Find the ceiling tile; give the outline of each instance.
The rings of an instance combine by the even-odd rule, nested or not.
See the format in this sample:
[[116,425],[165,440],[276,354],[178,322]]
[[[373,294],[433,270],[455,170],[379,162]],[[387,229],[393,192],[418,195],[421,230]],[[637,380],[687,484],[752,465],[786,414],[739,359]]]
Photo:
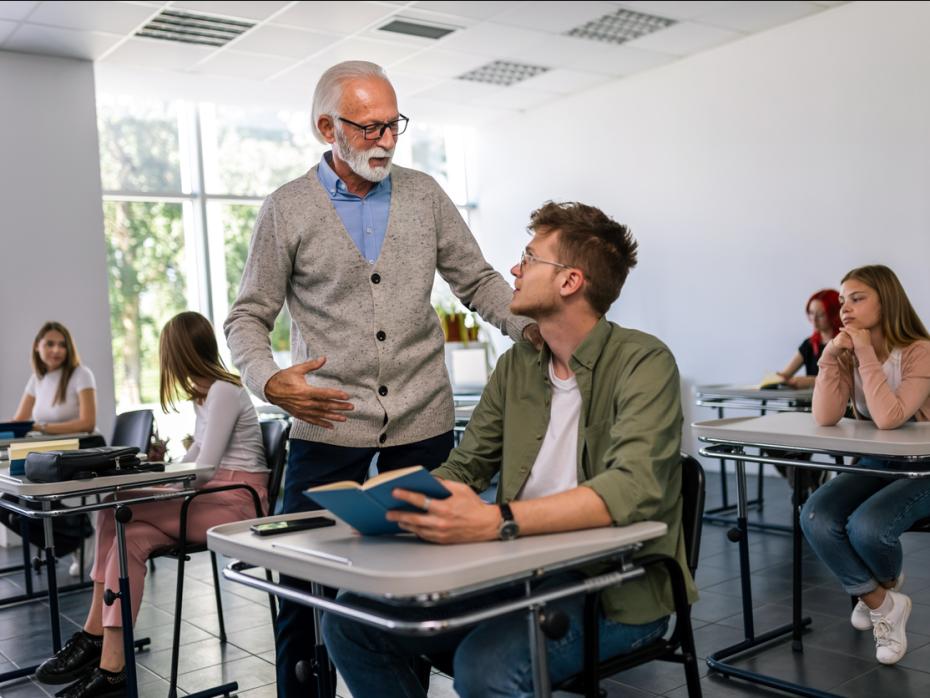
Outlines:
[[0,2],[0,18],[4,19],[19,20],[26,19],[30,13],[40,2],[11,0],[7,2]]
[[272,55],[296,58],[304,58],[320,51],[339,40],[338,36],[324,34],[303,30],[270,25],[266,25],[252,28],[233,44],[235,50],[268,54]]
[[265,19],[290,3],[285,0],[264,0],[259,2],[245,1],[176,1],[171,4],[171,9],[178,10],[190,10],[196,12],[213,15],[219,15],[260,21]]
[[172,70],[187,71],[216,50],[210,47],[179,43],[138,37],[134,37],[125,42],[104,58],[105,62],[136,65],[163,70]]
[[537,65],[545,65],[616,76],[621,76],[658,66],[673,60],[674,56],[656,52],[565,36],[552,36],[545,44],[515,53],[513,58]]
[[412,9],[423,10],[457,16],[468,17],[481,20],[487,19],[519,7],[524,2],[514,1],[484,1],[462,2],[422,1],[412,5]]
[[0,20],[0,45],[2,45],[3,41],[12,34],[13,30],[18,26],[19,26],[17,22],[15,22]]
[[134,30],[159,10],[155,8],[118,2],[42,2],[29,17],[29,22],[58,27],[125,34]]
[[495,22],[555,33],[562,33],[608,14],[616,11],[617,7],[606,2],[577,1],[573,2],[531,2],[496,16]]
[[470,81],[451,79],[419,93],[417,97],[457,102],[465,104],[469,104],[475,100],[484,98],[491,99],[501,94],[506,88],[496,85],[487,84]]
[[434,86],[442,79],[437,77],[392,70],[388,72],[388,76],[398,95],[399,99],[415,94]]
[[359,60],[370,61],[382,66],[389,66],[410,56],[423,49],[415,47],[360,38],[351,37],[338,42],[314,57],[314,62],[332,65],[347,60]]
[[330,1],[328,2],[301,2],[274,18],[273,23],[298,27],[319,31],[351,34],[361,30],[373,23],[397,12],[398,8],[374,3],[360,2]]
[[510,25],[485,22],[457,32],[442,39],[438,43],[443,49],[473,53],[495,58],[506,57],[517,51],[539,45],[547,41],[550,35],[540,31],[524,29]]
[[521,83],[521,87],[546,92],[565,94],[574,93],[608,81],[609,77],[602,74],[589,73],[560,68],[556,68],[529,79]]
[[229,49],[218,53],[196,67],[196,72],[207,74],[222,75],[254,80],[263,80],[293,65],[294,61],[291,59],[247,53]]
[[493,96],[485,96],[476,98],[467,103],[477,106],[489,106],[509,109],[524,110],[536,107],[560,98],[562,95],[523,88],[521,82],[520,86],[513,86],[502,88],[501,92]]
[[441,100],[436,100],[418,96],[411,99],[409,106],[411,115],[416,115],[418,122],[431,123],[439,123],[455,125],[480,126],[517,113],[517,111],[491,107],[478,107]]
[[434,48],[417,55],[413,58],[401,61],[391,67],[395,70],[443,78],[448,78],[456,76],[480,66],[488,61],[488,57]]
[[329,66],[310,62],[304,62],[274,76],[269,80],[269,84],[276,84],[287,85],[307,95],[307,104],[309,104],[315,87],[322,75]]
[[739,38],[744,35],[734,31],[689,21],[683,21],[666,28],[638,38],[622,45],[632,48],[641,48],[681,56],[692,54]]
[[790,1],[760,1],[752,2],[731,3],[728,7],[711,12],[700,17],[701,22],[739,31],[750,32],[761,31],[823,10],[823,8],[808,2]]
[[722,1],[671,1],[634,1],[617,3],[625,7],[636,11],[679,20],[696,18],[713,11],[737,4],[747,4],[742,2]]
[[123,38],[119,35],[42,26],[29,24],[22,24],[4,43],[3,48],[8,50],[93,60],[99,57]]

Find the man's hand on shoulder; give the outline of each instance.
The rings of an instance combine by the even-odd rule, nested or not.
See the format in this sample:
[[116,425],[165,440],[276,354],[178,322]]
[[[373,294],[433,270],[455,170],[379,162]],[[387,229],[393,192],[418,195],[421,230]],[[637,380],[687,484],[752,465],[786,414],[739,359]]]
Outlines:
[[442,500],[428,499],[422,494],[397,488],[392,492],[393,496],[421,509],[426,505],[424,513],[392,511],[387,514],[388,520],[397,522],[402,529],[428,541],[445,544],[497,540],[501,518],[499,507],[485,503],[468,485],[443,479],[443,485],[451,492],[451,496]]
[[544,341],[539,329],[539,325],[535,322],[526,326],[523,331],[523,338],[533,344],[533,345],[538,351],[542,348]]
[[342,412],[354,409],[353,405],[347,401],[350,396],[341,390],[317,387],[307,384],[305,375],[317,370],[326,363],[325,356],[298,364],[277,372],[267,382],[264,389],[266,400],[280,407],[293,416],[309,423],[329,429],[335,428],[332,422],[346,422],[346,417]]

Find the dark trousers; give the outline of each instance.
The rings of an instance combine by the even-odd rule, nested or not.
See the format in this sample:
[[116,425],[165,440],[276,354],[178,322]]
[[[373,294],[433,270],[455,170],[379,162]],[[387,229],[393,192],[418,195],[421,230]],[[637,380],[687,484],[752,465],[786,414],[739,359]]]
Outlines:
[[[283,508],[285,513],[317,510],[321,508],[302,493],[308,488],[343,480],[352,480],[361,483],[365,480],[374,455],[378,454],[377,466],[380,473],[414,465],[421,465],[430,470],[439,466],[447,457],[453,446],[453,431],[435,437],[406,445],[384,448],[366,448],[344,447],[296,439],[291,439],[285,479]],[[276,626],[276,643],[277,685],[279,698],[332,698],[332,696],[318,696],[315,680],[311,677],[303,683],[298,679],[297,664],[302,661],[309,668],[314,654],[314,618],[312,608],[281,599]],[[309,590],[309,583],[282,575],[281,583]],[[330,684],[335,688],[335,676]]]

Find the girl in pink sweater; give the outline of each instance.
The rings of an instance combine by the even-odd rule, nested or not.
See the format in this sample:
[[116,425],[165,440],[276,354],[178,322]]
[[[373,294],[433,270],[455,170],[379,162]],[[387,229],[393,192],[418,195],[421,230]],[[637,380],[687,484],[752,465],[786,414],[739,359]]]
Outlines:
[[[857,419],[871,419],[879,429],[894,429],[911,420],[930,421],[930,335],[915,312],[896,275],[886,266],[874,265],[851,270],[843,279],[841,289],[841,329],[823,350],[813,396],[813,417],[820,426],[834,426],[844,415],[850,402]],[[850,617],[853,628],[873,631],[878,662],[894,665],[907,651],[905,628],[911,609],[911,599],[899,591],[903,580],[900,535],[920,519],[930,516],[930,479],[908,480],[844,473],[819,488],[806,503],[801,513],[801,526],[816,555],[837,575],[847,593],[860,598]],[[887,463],[873,459],[860,459],[860,464],[882,469]]]

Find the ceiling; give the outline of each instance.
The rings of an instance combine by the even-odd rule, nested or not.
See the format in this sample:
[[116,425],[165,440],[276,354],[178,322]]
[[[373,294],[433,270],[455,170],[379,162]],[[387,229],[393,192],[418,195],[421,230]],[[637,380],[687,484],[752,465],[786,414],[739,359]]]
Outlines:
[[[308,108],[315,81],[328,66],[345,59],[368,59],[384,66],[395,85],[403,112],[436,121],[480,124],[681,59],[844,3],[788,1],[766,2],[608,2],[575,0],[568,2],[481,1],[473,2],[290,2],[277,0],[200,2],[180,0],[175,2],[0,2],[0,50],[73,57],[95,61],[99,90],[163,95]],[[140,37],[135,34],[165,9],[192,15],[207,14],[255,25],[221,47]],[[462,75],[496,61],[527,66],[534,75],[507,86],[463,79]],[[618,14],[641,36],[617,43],[577,36],[579,27]],[[394,19],[453,31],[438,40],[390,32],[380,29]]]

